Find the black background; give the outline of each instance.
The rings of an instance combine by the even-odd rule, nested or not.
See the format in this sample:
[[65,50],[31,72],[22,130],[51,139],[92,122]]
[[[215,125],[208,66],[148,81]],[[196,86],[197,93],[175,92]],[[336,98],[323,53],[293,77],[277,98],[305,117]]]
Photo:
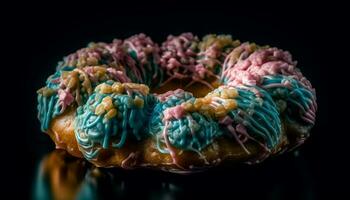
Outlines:
[[[344,21],[343,12],[328,4],[273,3],[229,3],[221,1],[195,3],[187,1],[166,1],[154,3],[141,3],[135,2],[110,4],[88,3],[73,5],[69,3],[51,4],[35,4],[15,6],[15,15],[3,15],[9,27],[6,32],[14,39],[6,41],[10,43],[11,70],[14,75],[7,81],[14,87],[20,87],[20,94],[7,87],[5,94],[17,94],[10,102],[8,115],[11,120],[2,134],[9,136],[5,143],[8,158],[2,161],[6,169],[3,174],[3,180],[6,180],[6,190],[14,194],[29,198],[38,163],[45,154],[53,150],[54,146],[48,137],[40,131],[36,113],[36,90],[43,86],[45,79],[54,72],[56,64],[62,57],[83,47],[90,41],[99,41],[110,42],[114,38],[125,38],[137,33],[143,32],[159,43],[165,40],[167,35],[191,32],[201,37],[208,33],[223,33],[230,34],[241,41],[253,41],[257,44],[275,46],[291,52],[299,67],[316,89],[319,107],[316,125],[313,129],[311,138],[300,148],[298,158],[291,153],[270,159],[257,166],[239,166],[235,168],[218,168],[205,173],[192,176],[180,176],[142,171],[124,177],[135,184],[135,195],[142,196],[155,185],[152,191],[161,193],[162,189],[157,187],[157,183],[166,181],[173,182],[182,189],[181,197],[204,197],[230,195],[231,199],[239,198],[280,199],[317,199],[339,195],[342,189],[337,179],[345,179],[345,175],[341,171],[344,158],[339,154],[347,148],[339,144],[346,139],[345,133],[336,125],[342,123],[331,111],[330,103],[342,83],[338,73],[345,71],[346,64],[338,63],[341,50]],[[17,108],[20,112],[13,112],[13,107]],[[150,180],[150,185],[144,180]]]

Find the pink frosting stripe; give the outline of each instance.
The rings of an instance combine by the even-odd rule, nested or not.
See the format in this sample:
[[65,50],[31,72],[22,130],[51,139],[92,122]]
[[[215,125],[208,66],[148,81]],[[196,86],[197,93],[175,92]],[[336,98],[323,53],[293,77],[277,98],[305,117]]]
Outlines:
[[58,90],[59,104],[60,104],[62,108],[61,109],[63,112],[67,107],[67,106],[71,105],[73,103],[74,99],[73,95],[69,92],[65,90],[61,89]]
[[181,89],[178,89],[174,90],[170,90],[162,94],[157,95],[157,98],[162,102],[167,101],[169,97],[174,96],[181,98],[184,96],[185,92],[185,91]]
[[310,82],[304,77],[300,71],[296,66],[297,62],[292,60],[292,56],[288,51],[284,51],[276,48],[261,48],[249,55],[246,59],[242,58],[238,59],[237,63],[230,63],[227,59],[223,66],[225,70],[223,75],[227,78],[228,85],[235,86],[242,85],[260,85],[263,77],[269,75],[276,75],[278,74],[288,76],[292,76],[299,81],[306,87],[311,90],[313,90]]
[[[161,84],[163,85],[170,81],[174,79],[178,79],[191,78],[191,82],[186,85],[185,88],[191,85],[196,82],[199,82],[203,84],[212,89],[214,88],[204,79],[212,76],[216,77],[216,75],[211,71],[204,66],[204,62],[210,62],[206,60],[201,60],[200,63],[198,59],[197,46],[199,41],[197,37],[192,35],[192,33],[184,33],[178,36],[174,36],[170,35],[165,42],[161,45],[161,51],[160,66],[165,69],[167,74],[170,78],[166,81]],[[215,52],[207,52],[213,54]]]
[[184,108],[180,105],[179,105],[172,107],[168,108],[163,111],[164,117],[163,119],[165,120],[178,119],[182,118],[184,116],[186,112]]
[[245,59],[251,54],[248,52],[251,52],[255,50],[253,49],[255,45],[247,42],[246,42],[244,43],[243,43],[239,46],[233,49],[225,59],[224,62],[221,76],[223,77],[227,77],[229,74],[231,68],[237,63],[238,59]]
[[106,45],[105,47],[108,51],[110,54],[112,58],[115,63],[116,64],[121,66],[130,68],[130,69],[139,81],[143,80],[142,79],[141,77],[141,73],[139,70],[136,65],[136,62],[129,56],[128,55],[124,49],[123,41],[121,40],[113,40],[113,42],[111,43]]
[[137,56],[137,57],[142,64],[146,64],[148,63],[147,56],[148,54],[152,54],[154,60],[158,65],[160,57],[159,54],[160,49],[158,45],[152,41],[150,37],[147,36],[143,33],[140,34],[132,36],[124,41],[124,45],[129,49],[136,52]]
[[112,77],[116,80],[122,83],[131,82],[132,82],[129,78],[123,71],[117,70],[114,68],[107,68],[107,70]]

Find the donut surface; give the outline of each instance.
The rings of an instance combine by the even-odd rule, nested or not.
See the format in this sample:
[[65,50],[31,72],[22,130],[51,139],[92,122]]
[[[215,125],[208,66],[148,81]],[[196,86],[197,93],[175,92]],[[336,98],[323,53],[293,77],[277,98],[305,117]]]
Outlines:
[[307,79],[303,76],[289,52],[266,46],[259,46],[253,43],[241,43],[237,40],[233,40],[230,35],[206,35],[202,40],[190,33],[184,33],[178,36],[169,36],[166,41],[159,46],[144,34],[139,34],[124,40],[115,40],[111,43],[90,43],[87,47],[69,55],[59,62],[55,73],[48,78],[44,87],[38,90],[38,117],[41,123],[41,130],[49,135],[59,149],[64,149],[73,156],[86,158],[90,162],[99,167],[120,167],[128,169],[143,167],[153,168],[178,173],[187,173],[202,170],[219,164],[224,161],[231,162],[258,163],[271,156],[296,147],[304,142],[315,122],[317,107],[315,90]]

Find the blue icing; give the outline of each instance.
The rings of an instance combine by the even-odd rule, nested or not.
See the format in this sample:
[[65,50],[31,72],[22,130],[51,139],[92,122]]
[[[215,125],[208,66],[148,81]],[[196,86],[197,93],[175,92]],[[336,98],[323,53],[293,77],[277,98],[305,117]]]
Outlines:
[[63,71],[71,71],[75,68],[67,66],[62,68],[54,74],[49,77],[46,82],[46,86],[45,89],[52,90],[52,94],[45,96],[41,93],[43,92],[38,92],[38,98],[37,96],[38,104],[37,108],[38,110],[38,116],[39,120],[41,123],[41,131],[45,131],[49,128],[51,120],[56,116],[62,113],[61,108],[59,104],[58,98],[57,91],[59,88],[59,83],[53,82],[53,80],[60,78],[61,75]]
[[[189,150],[198,152],[207,146],[212,143],[213,139],[221,135],[222,133],[219,129],[218,125],[213,119],[196,112],[192,112],[194,113],[189,113],[180,119],[174,119],[170,120],[167,129],[167,136],[171,144],[176,147],[185,150]],[[191,93],[186,92],[182,92],[171,96],[164,102],[159,102],[155,107],[150,120],[149,127],[149,131],[152,136],[156,136],[157,140],[157,147],[160,152],[165,153],[170,153],[167,149],[163,149],[160,144],[165,142],[162,134],[164,129],[166,128],[163,119],[163,112],[165,109],[173,107],[182,103],[186,101],[192,101],[195,99]]]
[[[314,122],[314,113],[315,112],[311,111],[316,109],[316,105],[315,103],[316,97],[314,92],[309,90],[305,87],[298,81],[292,77],[285,76],[279,75],[274,76],[268,76],[264,77],[261,87],[265,88],[270,94],[279,106],[280,112],[285,113],[286,118],[290,121],[294,121],[303,122],[310,125],[312,120]],[[311,117],[307,117],[311,120],[310,121],[306,121],[301,118],[308,112],[312,112]]]
[[[274,102],[270,95],[265,91],[256,87],[252,88],[246,87],[248,88],[237,88],[239,96],[234,99],[237,101],[237,108],[232,110],[227,113],[234,120],[233,125],[237,125],[239,123],[245,126],[250,136],[255,138],[260,141],[263,140],[266,144],[269,149],[273,148],[279,143],[281,132],[281,123],[278,111]],[[256,90],[262,95],[259,97],[253,92],[250,90]]]
[[[201,150],[207,146],[212,143],[213,139],[223,134],[219,129],[218,125],[213,119],[196,112],[188,114],[192,117],[187,116],[178,120],[172,120],[168,128],[168,137],[171,144],[179,148],[186,150]],[[192,135],[191,129],[194,133]]]
[[[140,72],[142,79],[142,81],[138,80],[130,69],[127,68],[127,74],[130,79],[136,83],[140,83],[145,84],[151,87],[158,86],[163,80],[163,69],[159,67],[158,66],[154,61],[154,57],[152,55],[148,57],[148,63],[144,65],[142,65],[137,57],[137,55],[135,51],[130,51],[129,54],[133,59],[136,63],[136,66]],[[152,82],[154,78],[152,77],[156,77],[160,79],[155,83]]]
[[[97,155],[101,148],[106,149],[112,146],[112,148],[122,148],[127,139],[131,139],[140,140],[146,136],[147,129],[143,129],[143,128],[148,120],[150,113],[156,102],[156,98],[152,95],[144,95],[139,92],[135,91],[130,95],[124,94],[102,94],[95,91],[88,99],[85,105],[78,107],[75,122],[75,135],[80,148],[83,149],[84,156],[89,160],[94,159]],[[108,96],[111,97],[113,102],[114,107],[116,107],[118,114],[114,117],[110,119],[104,118],[105,114],[99,115],[94,114],[96,106],[100,104],[103,98]],[[133,100],[137,97],[141,98],[144,102],[144,106],[140,108],[134,105]],[[112,85],[113,81],[112,81],[105,82]]]

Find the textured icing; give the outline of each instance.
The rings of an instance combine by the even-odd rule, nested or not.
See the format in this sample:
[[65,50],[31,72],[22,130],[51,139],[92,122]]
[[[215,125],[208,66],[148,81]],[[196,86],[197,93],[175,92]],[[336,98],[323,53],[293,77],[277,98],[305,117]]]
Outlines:
[[[75,53],[69,55],[61,62],[57,66],[58,71],[53,75],[48,78],[46,86],[38,91],[38,101],[39,119],[42,123],[41,129],[45,131],[48,129],[51,119],[60,114],[70,105],[83,105],[91,94],[93,90],[98,84],[109,80],[113,80],[124,83],[128,82],[143,83],[149,85],[157,85],[163,80],[163,71],[158,67],[159,59],[159,47],[148,37],[143,34],[139,34],[131,37],[124,41],[116,40],[109,44],[105,43],[91,43],[85,48],[79,50]],[[148,74],[153,74],[153,76],[145,76]]]
[[156,86],[163,81],[163,72],[162,68],[159,68],[158,65],[160,61],[160,57],[159,54],[160,50],[157,44],[156,44],[148,37],[144,34],[139,34],[133,36],[129,38],[124,41],[124,45],[127,49],[128,52],[135,61],[141,73],[142,79],[141,83],[151,86]]
[[[63,67],[52,76],[49,77],[44,88],[38,90],[38,102],[39,118],[42,122],[42,130],[46,131],[52,118],[57,115],[65,111],[68,106],[75,105],[83,105],[91,94],[96,85],[107,80],[117,80],[123,82],[131,82],[121,71],[118,71],[113,68],[107,68],[104,66],[94,66],[92,67],[86,67],[81,69],[72,67]],[[47,91],[51,91],[49,95]],[[46,115],[42,114],[46,112]]]
[[217,78],[220,71],[222,61],[227,51],[238,45],[239,41],[233,41],[230,36],[220,35],[219,36],[213,35],[209,35],[204,37],[202,42],[200,42],[197,36],[193,36],[192,33],[184,33],[178,36],[174,36],[170,35],[161,47],[161,53],[160,66],[165,70],[168,77],[170,77],[162,84],[164,84],[174,79],[183,79],[188,78],[192,80],[185,86],[185,88],[196,82],[200,82],[209,88],[213,89],[212,85],[205,80],[208,78]]
[[[199,152],[208,145],[216,138],[224,134],[234,138],[248,154],[250,153],[243,144],[249,139],[257,142],[268,151],[274,148],[280,141],[281,129],[281,124],[278,111],[274,102],[268,93],[263,90],[257,88],[259,95],[244,88],[235,88],[226,86],[222,86],[207,95],[203,98],[195,98],[189,93],[179,90],[166,94],[167,98],[164,102],[163,95],[160,99],[161,103],[156,106],[152,115],[149,126],[151,134],[157,138],[157,147],[160,152],[165,153],[171,153],[174,163],[176,163],[176,156],[171,146],[184,150],[189,150]],[[218,114],[222,110],[222,114]],[[234,102],[233,104],[227,102]]]
[[188,100],[194,100],[195,98],[189,93],[182,90],[178,90],[177,95],[173,95],[164,102],[158,103],[154,109],[150,122],[149,126],[151,135],[158,135],[158,142],[163,139],[161,134],[164,129],[164,122],[169,121],[167,128],[168,130],[168,136],[171,144],[179,148],[187,150],[200,150],[211,142],[216,135],[222,135],[218,129],[218,125],[210,118],[199,113],[195,112],[190,115],[184,115],[185,112],[181,105]]
[[142,128],[148,120],[149,114],[155,102],[155,98],[146,91],[144,90],[147,86],[135,84],[131,88],[127,83],[123,84],[111,81],[108,81],[96,87],[95,91],[89,98],[85,105],[78,108],[75,123],[75,135],[80,148],[84,156],[89,160],[94,159],[100,150],[100,149],[117,148],[122,148],[126,141],[126,140],[133,139],[140,140],[148,135],[146,133]]
[[[68,98],[66,94],[62,94],[64,93],[60,87],[59,80],[61,76],[62,72],[69,72],[73,70],[73,67],[64,67],[48,78],[46,82],[46,86],[38,90],[38,107],[37,105],[38,113],[38,118],[41,123],[41,131],[45,131],[49,128],[50,124],[52,118],[62,113],[69,104],[67,103],[72,103],[69,96]],[[59,97],[59,93],[61,93],[61,97]]]
[[149,132],[152,136],[156,137],[158,150],[162,153],[168,153],[172,156],[174,164],[177,164],[176,156],[172,146],[184,150],[188,150],[196,152],[200,154],[201,150],[212,142],[217,137],[223,133],[219,129],[218,124],[211,118],[196,112],[184,115],[184,111],[180,105],[188,100],[193,100],[195,99],[192,94],[179,89],[171,93],[170,96],[168,92],[165,102],[162,95],[160,99],[161,102],[156,105],[151,116],[149,126]]
[[[278,111],[275,104],[273,100],[268,93],[261,89],[257,88],[255,89],[259,91],[259,95],[253,92],[248,88],[240,87],[242,88],[237,88],[239,95],[235,99],[237,102],[237,109],[233,109],[229,112],[227,116],[221,119],[219,123],[224,126],[223,128],[227,131],[234,135],[243,148],[249,153],[243,144],[247,139],[251,139],[261,144],[266,149],[271,150],[279,143],[281,134],[281,123]],[[230,86],[223,86],[217,90],[223,90],[221,89]],[[237,139],[238,138],[243,138],[241,139]]]
[[302,74],[299,69],[294,66],[296,66],[296,62],[292,60],[292,57],[290,53],[276,48],[262,48],[254,50],[257,47],[247,44],[243,44],[252,48],[249,55],[249,51],[244,50],[239,54],[240,51],[232,52],[224,64],[225,66],[225,73],[222,75],[226,83],[233,86],[244,85],[260,85],[264,76],[271,75],[275,75],[279,74],[287,76],[292,76],[303,84],[305,87],[312,88],[310,83]]
[[313,125],[315,121],[317,107],[316,100],[316,96],[314,91],[305,86],[292,77],[288,76],[276,75],[278,76],[265,76],[262,82],[261,87],[268,91],[273,98],[278,103],[280,112],[286,114],[287,119],[296,122],[303,122],[307,125]]
[[210,34],[205,36],[204,36],[202,40],[198,45],[199,51],[197,55],[197,63],[212,71],[217,75],[221,73],[222,65],[223,62],[228,54],[229,53],[231,52],[233,48],[237,47],[240,43],[238,40],[233,40],[231,36],[232,35],[220,35]]
[[[47,131],[53,118],[61,114],[68,108],[76,109],[75,134],[80,149],[86,158],[90,160],[95,159],[101,149],[121,149],[129,141],[137,142],[145,138],[151,137],[155,139],[159,152],[171,155],[174,164],[178,165],[176,150],[196,152],[206,161],[200,152],[220,136],[238,143],[246,153],[250,154],[245,142],[252,141],[257,143],[265,150],[252,162],[259,162],[265,158],[277,147],[281,140],[281,117],[288,123],[310,128],[315,122],[315,113],[317,109],[315,90],[297,67],[289,52],[266,46],[259,46],[253,43],[241,43],[232,39],[230,35],[207,35],[200,40],[191,33],[184,33],[177,36],[169,36],[160,47],[144,34],[138,34],[124,40],[115,40],[111,43],[90,43],[87,47],[69,55],[58,64],[56,72],[46,80],[46,86],[38,90],[38,116],[43,131]],[[190,93],[180,89],[157,95],[149,93],[150,88],[161,86],[175,79],[184,79],[189,80],[184,89],[197,82],[201,83],[213,90],[204,97],[196,98]],[[212,82],[220,80],[224,84],[215,90]]]

